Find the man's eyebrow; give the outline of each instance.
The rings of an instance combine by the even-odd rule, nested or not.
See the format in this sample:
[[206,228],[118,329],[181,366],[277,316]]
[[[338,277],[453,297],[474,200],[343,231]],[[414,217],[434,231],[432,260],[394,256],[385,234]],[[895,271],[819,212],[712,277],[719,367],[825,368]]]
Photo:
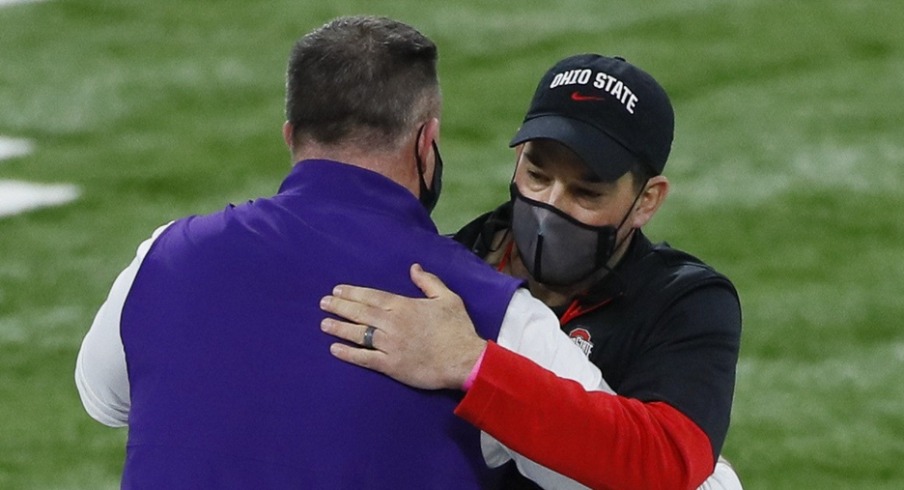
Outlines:
[[544,163],[541,159],[541,156],[537,152],[533,151],[525,150],[523,153],[524,157],[533,165],[537,167],[544,167]]

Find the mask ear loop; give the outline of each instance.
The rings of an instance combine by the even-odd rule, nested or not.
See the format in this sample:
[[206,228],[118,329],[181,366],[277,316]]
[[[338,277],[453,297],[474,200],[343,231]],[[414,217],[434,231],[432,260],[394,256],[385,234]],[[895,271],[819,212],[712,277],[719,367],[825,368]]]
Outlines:
[[426,123],[419,128],[415,141],[414,148],[416,162],[416,166],[419,178],[419,200],[428,212],[432,212],[437,203],[441,189],[442,179],[441,179],[443,163],[435,140],[431,142],[435,157],[433,188],[428,188],[426,183],[425,176],[424,161],[420,158],[418,143],[426,125]]
[[425,128],[425,124],[419,127],[414,144],[414,153],[416,161],[416,165],[419,178],[419,184],[421,199],[429,191],[426,185],[424,163],[419,154],[419,142],[420,138]]
[[[644,192],[650,179],[646,179],[640,190],[636,195],[631,204],[628,210],[619,224],[616,228],[616,235],[623,225],[624,225],[634,209],[640,197]],[[626,234],[622,240],[616,241],[615,245],[612,249],[612,254],[634,233],[635,227],[630,232]],[[611,272],[611,269],[607,266],[609,265],[605,263],[603,267]]]
[[[628,211],[623,218],[616,229],[616,233],[618,232],[627,220],[636,205],[636,204],[640,197],[646,189],[646,185],[649,179],[643,183],[644,184],[641,189],[635,197]],[[621,280],[620,275],[606,263],[603,263],[599,270],[606,270],[606,277],[615,277],[619,280]],[[632,231],[625,236],[622,240],[616,242],[615,246],[611,247],[612,254],[608,254],[607,260],[611,258],[611,256],[634,232],[634,228]],[[575,300],[579,302],[579,298]]]

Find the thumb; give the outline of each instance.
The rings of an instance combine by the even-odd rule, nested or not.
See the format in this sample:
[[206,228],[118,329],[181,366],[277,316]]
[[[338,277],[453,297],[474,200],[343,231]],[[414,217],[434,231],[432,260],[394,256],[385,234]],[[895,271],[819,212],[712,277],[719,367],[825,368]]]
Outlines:
[[441,280],[435,275],[426,271],[418,264],[413,264],[410,269],[410,276],[415,285],[418,286],[427,297],[432,299],[451,292]]

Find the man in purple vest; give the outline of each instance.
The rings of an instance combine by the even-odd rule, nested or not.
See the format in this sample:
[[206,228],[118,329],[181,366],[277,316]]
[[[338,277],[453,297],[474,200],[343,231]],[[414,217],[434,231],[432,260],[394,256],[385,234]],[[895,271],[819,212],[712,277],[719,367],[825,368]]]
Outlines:
[[[329,488],[481,488],[497,476],[485,465],[478,430],[452,414],[462,395],[459,390],[423,391],[338,361],[327,350],[333,339],[320,331],[320,301],[337,283],[358,284],[412,296],[419,293],[408,277],[411,264],[422,264],[459,292],[481,336],[555,367],[584,373],[587,389],[604,388],[598,372],[590,372],[579,350],[558,330],[556,318],[514,280],[497,273],[465,248],[439,234],[428,216],[439,194],[442,166],[437,146],[441,100],[436,71],[437,50],[434,43],[409,26],[383,17],[339,18],[298,40],[289,60],[284,138],[296,163],[276,194],[204,216],[191,216],[164,225],[139,247],[136,258],[118,277],[83,342],[76,365],[76,382],[87,413],[108,426],[129,426],[122,488]],[[373,347],[375,329],[369,328],[358,343]],[[459,370],[469,371],[477,358],[460,361]]]

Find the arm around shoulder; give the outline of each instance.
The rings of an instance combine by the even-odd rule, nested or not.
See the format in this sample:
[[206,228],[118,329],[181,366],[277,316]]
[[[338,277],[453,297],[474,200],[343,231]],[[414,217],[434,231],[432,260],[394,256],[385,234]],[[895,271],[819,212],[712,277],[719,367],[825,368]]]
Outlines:
[[677,410],[664,403],[646,403],[604,392],[588,392],[579,383],[559,377],[526,358],[490,342],[474,384],[456,409],[456,414],[497,439],[508,448],[539,464],[593,488],[645,488],[656,489],[695,488],[711,474],[714,464],[708,438],[700,428]]

